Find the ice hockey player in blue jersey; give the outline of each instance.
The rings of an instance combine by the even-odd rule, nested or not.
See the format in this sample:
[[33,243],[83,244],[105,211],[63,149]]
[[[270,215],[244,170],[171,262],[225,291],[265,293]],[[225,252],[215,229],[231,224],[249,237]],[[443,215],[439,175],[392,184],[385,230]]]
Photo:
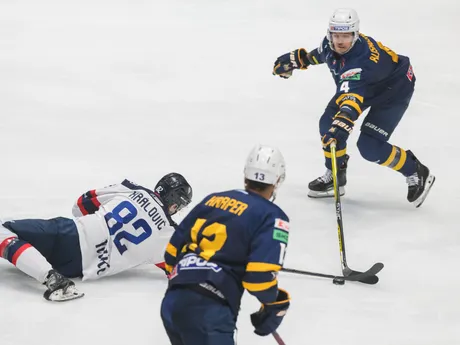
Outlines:
[[361,114],[370,107],[370,111],[364,119],[357,145],[362,156],[367,160],[393,169],[404,175],[408,184],[407,200],[418,207],[422,204],[435,180],[428,168],[419,161],[411,151],[387,142],[407,109],[414,91],[415,77],[409,58],[398,54],[374,39],[359,32],[359,17],[354,9],[338,9],[331,16],[326,36],[318,48],[308,53],[305,49],[301,48],[280,56],[275,62],[273,73],[283,78],[290,78],[294,69],[307,69],[310,65],[327,64],[337,87],[336,92],[328,104],[320,119],[319,128],[325,156],[326,173],[309,184],[309,196],[314,198],[333,196],[330,145],[334,140],[337,144],[338,178],[341,196],[345,193],[347,161],[349,157],[346,153],[347,140]]
[[183,176],[177,173],[169,173],[159,180],[154,191],[126,180],[121,183],[89,191],[79,197],[72,210],[75,219],[60,217],[49,219],[25,219],[0,222],[0,255],[22,271],[46,286],[45,299],[52,301],[67,301],[82,297],[83,293],[77,290],[73,281],[68,278],[80,277],[84,280],[89,279],[100,279],[146,263],[154,264],[164,270],[164,251],[176,225],[170,217],[191,202],[192,189]]
[[172,345],[233,345],[237,318],[243,293],[246,289],[262,303],[261,309],[250,316],[257,335],[265,336],[275,331],[282,321],[289,306],[290,296],[286,291],[278,288],[277,272],[282,268],[287,246],[289,231],[289,219],[281,209],[273,203],[278,189],[285,177],[285,163],[279,149],[258,145],[250,152],[244,169],[245,189],[214,193],[208,196],[191,211],[181,223],[168,244],[165,255],[166,270],[170,272],[168,288],[162,303],[161,312],[163,323]]

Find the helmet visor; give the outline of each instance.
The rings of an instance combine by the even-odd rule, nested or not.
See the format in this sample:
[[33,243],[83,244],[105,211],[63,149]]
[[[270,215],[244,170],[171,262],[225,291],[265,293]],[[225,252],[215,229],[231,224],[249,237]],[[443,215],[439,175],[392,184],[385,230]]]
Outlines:
[[336,43],[343,43],[347,44],[348,43],[352,43],[354,39],[354,33],[350,32],[345,33],[341,32],[331,32],[330,34],[333,42]]

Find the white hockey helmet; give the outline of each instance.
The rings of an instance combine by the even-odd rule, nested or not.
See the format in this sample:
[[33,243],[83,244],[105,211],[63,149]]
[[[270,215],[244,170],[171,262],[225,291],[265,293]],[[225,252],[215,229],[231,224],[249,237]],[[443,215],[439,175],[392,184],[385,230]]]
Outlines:
[[359,37],[359,25],[360,21],[357,13],[354,9],[346,8],[341,8],[335,10],[329,20],[329,24],[327,32],[327,36],[331,49],[334,50],[332,42],[332,33],[354,33],[353,41],[350,50],[354,45]]
[[244,175],[246,179],[263,183],[275,186],[275,191],[282,184],[285,179],[285,163],[284,158],[279,149],[272,147],[258,144],[252,149],[247,158],[244,170]]

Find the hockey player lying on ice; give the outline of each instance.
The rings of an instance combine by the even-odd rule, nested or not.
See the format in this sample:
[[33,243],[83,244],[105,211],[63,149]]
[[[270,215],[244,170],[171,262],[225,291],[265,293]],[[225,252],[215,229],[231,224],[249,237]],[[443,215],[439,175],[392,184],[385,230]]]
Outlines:
[[153,191],[124,179],[122,183],[90,191],[80,196],[72,211],[75,219],[59,217],[47,220],[39,219],[29,219],[6,221],[0,225],[0,256],[9,261],[22,271],[46,286],[44,298],[53,301],[66,301],[81,297],[85,294],[77,290],[74,283],[68,278],[81,277],[85,280],[96,279],[115,274],[142,264],[152,263],[163,269],[163,256],[166,245],[175,229],[175,224],[170,217],[189,204],[192,197],[192,189],[183,176],[177,173],[170,173],[162,178]]

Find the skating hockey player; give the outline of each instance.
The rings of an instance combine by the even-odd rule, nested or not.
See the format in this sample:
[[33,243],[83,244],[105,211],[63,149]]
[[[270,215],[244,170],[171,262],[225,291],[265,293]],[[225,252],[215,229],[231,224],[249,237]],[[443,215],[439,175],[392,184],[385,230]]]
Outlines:
[[258,145],[249,153],[244,170],[245,190],[232,190],[209,195],[191,211],[181,223],[168,244],[165,255],[166,270],[170,272],[168,289],[162,303],[161,314],[165,328],[172,345],[233,345],[237,318],[242,296],[245,289],[258,298],[262,305],[261,309],[251,315],[251,321],[255,328],[255,333],[264,336],[274,332],[282,321],[289,306],[290,296],[286,291],[278,288],[277,272],[282,268],[287,246],[289,231],[289,220],[285,213],[272,202],[285,176],[285,163],[279,149]]
[[66,301],[84,296],[69,278],[98,279],[102,277],[113,275],[141,264],[152,263],[164,269],[163,257],[165,248],[174,230],[175,224],[170,217],[190,203],[192,196],[192,189],[183,176],[177,173],[171,173],[160,179],[153,191],[124,179],[122,183],[90,191],[80,196],[73,208],[74,219],[60,217],[47,220],[37,219],[29,219],[8,221],[0,225],[0,256],[9,261],[22,271],[46,286],[45,299],[53,301]]
[[294,69],[306,69],[310,66],[326,63],[331,72],[337,88],[319,121],[320,134],[325,156],[326,173],[309,183],[309,196],[314,198],[333,196],[330,145],[335,140],[337,144],[338,178],[341,196],[345,193],[347,161],[349,157],[346,153],[347,140],[354,127],[355,123],[366,109],[371,108],[362,124],[357,146],[364,159],[395,170],[405,176],[408,184],[407,200],[418,207],[422,204],[435,180],[426,166],[421,163],[411,151],[389,143],[390,137],[407,109],[414,91],[415,77],[409,58],[398,54],[374,39],[359,32],[359,17],[354,9],[338,9],[331,16],[326,36],[318,48],[309,52],[301,48],[281,56],[275,62],[273,73],[283,78],[290,78]]

